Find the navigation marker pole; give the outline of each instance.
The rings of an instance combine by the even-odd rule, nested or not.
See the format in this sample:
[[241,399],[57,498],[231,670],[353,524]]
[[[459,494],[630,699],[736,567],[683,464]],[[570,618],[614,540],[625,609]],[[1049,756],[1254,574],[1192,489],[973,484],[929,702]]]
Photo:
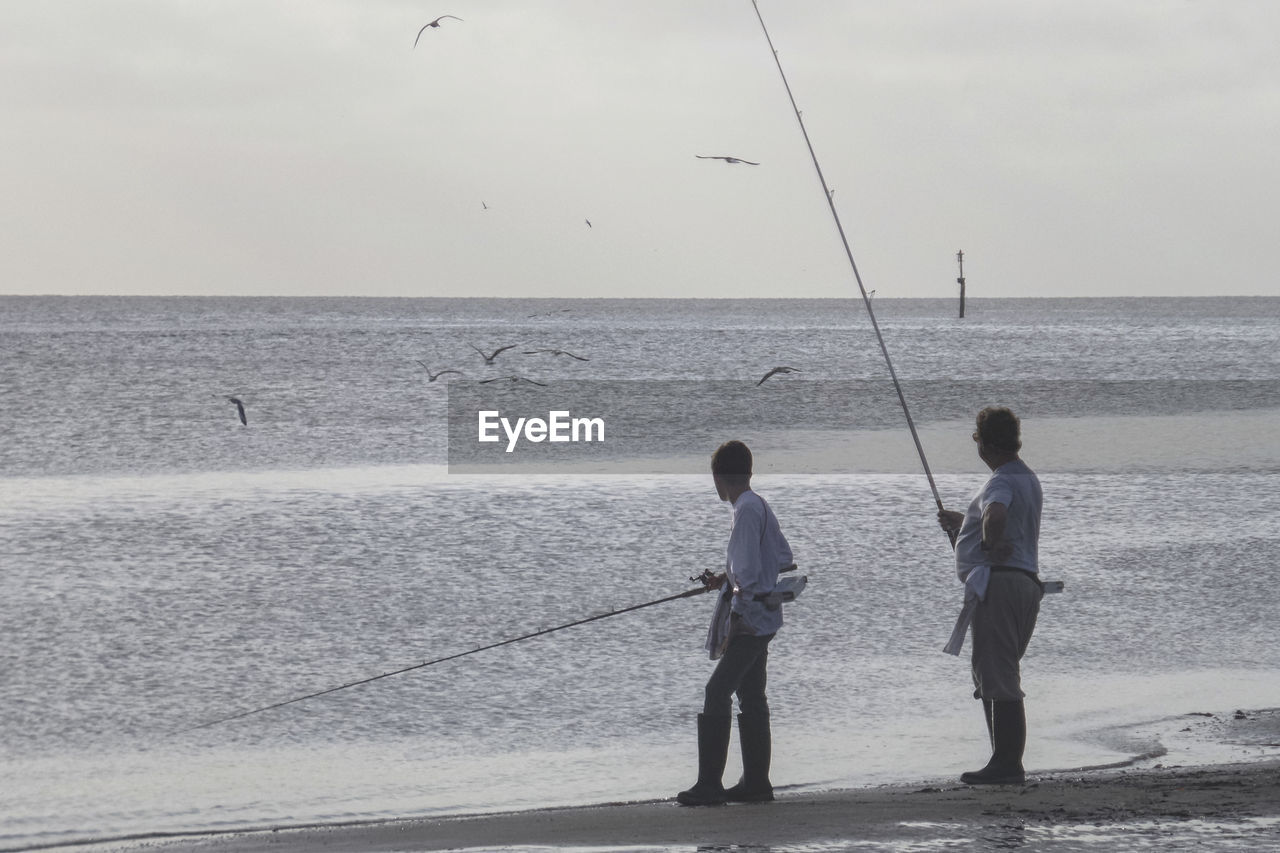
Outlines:
[[965,279],[963,269],[963,250],[959,250],[956,255],[959,266],[959,276],[956,280],[960,286],[959,311],[959,318],[963,319],[965,315]]

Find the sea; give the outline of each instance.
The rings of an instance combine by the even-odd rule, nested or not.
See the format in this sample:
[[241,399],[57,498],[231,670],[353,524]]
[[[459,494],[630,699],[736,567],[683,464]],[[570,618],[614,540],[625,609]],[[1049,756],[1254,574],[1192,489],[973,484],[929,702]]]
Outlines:
[[[1276,756],[1276,747],[1190,740],[1191,722],[1280,706],[1280,524],[1280,298],[969,299],[963,320],[953,300],[889,300],[853,300],[629,300],[0,296],[0,850],[193,833],[669,798],[696,778],[695,719],[712,663],[703,647],[712,597],[678,597],[703,570],[722,570],[731,515],[709,478],[709,455],[722,440],[741,438],[756,452],[754,488],[773,506],[807,582],[769,653],[775,786],[787,792],[945,781],[986,761],[986,735],[965,657],[942,653],[962,600],[949,545],[936,523],[937,506],[963,510],[988,473],[969,438],[979,408],[1007,404],[1022,417],[1023,455],[1044,484],[1041,573],[1065,589],[1046,598],[1024,665],[1030,773]],[[537,429],[481,442],[478,401],[497,418],[554,421],[558,410],[602,422],[592,441],[539,441]],[[734,746],[726,778],[740,771]]]

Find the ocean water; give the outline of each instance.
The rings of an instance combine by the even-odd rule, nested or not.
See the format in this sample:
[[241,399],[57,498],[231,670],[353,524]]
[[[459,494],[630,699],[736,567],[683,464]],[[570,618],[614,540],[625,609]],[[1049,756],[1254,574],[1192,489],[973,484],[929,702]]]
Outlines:
[[[774,505],[810,587],[792,606],[770,656],[776,784],[788,790],[944,779],[984,761],[985,730],[970,695],[967,661],[941,654],[960,600],[934,504],[860,301],[475,300],[0,297],[0,627],[0,849],[138,835],[668,797],[694,780],[694,719],[711,665],[701,647],[712,600],[697,596],[598,621],[197,730],[197,724],[687,590],[690,576],[721,565],[730,516],[704,472],[717,442],[742,437],[757,450],[757,490]],[[972,412],[986,404],[1013,404],[1024,417],[1024,458],[1042,474],[1046,503],[1041,549],[1045,576],[1066,581],[1067,593],[1047,598],[1026,662],[1030,772],[1112,763],[1176,747],[1148,725],[1190,713],[1280,706],[1279,597],[1270,593],[1280,552],[1280,299],[972,300],[962,322],[949,301],[876,300],[875,309],[945,504],[961,509],[986,475],[969,439]],[[483,379],[517,374],[545,384],[492,383],[535,412],[541,389],[603,387],[602,416],[642,398],[653,429],[681,425],[636,453],[607,439],[592,465],[576,465],[571,447],[548,469],[529,470],[501,455],[459,457],[448,400]],[[429,381],[419,362],[462,370],[460,385]],[[517,343],[487,368],[475,351]],[[754,384],[776,364],[802,371]],[[241,426],[228,395],[244,400],[249,425]],[[568,349],[588,361],[525,350]]]

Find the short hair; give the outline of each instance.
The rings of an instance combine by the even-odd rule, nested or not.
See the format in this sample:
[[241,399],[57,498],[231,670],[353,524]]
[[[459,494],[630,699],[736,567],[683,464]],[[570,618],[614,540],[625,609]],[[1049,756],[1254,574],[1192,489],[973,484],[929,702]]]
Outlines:
[[990,447],[1008,452],[1018,452],[1022,445],[1020,437],[1020,420],[1008,407],[986,407],[977,413],[975,439]]
[[736,440],[731,440],[723,443],[714,451],[711,461],[711,469],[713,474],[728,478],[744,478],[749,479],[752,473],[752,455],[750,450],[743,442]]

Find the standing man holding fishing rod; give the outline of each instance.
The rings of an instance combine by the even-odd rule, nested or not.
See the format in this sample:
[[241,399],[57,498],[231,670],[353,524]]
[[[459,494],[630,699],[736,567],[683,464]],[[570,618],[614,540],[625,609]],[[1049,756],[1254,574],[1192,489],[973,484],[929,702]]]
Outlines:
[[968,626],[972,625],[972,672],[975,698],[981,700],[993,753],[987,765],[981,770],[963,773],[959,779],[966,784],[1021,784],[1026,780],[1022,760],[1026,739],[1025,697],[1020,685],[1020,661],[1034,632],[1044,587],[1038,572],[1038,543],[1043,497],[1038,477],[1020,458],[1020,421],[1009,408],[987,407],[978,413],[973,437],[980,457],[993,472],[964,513],[939,509],[938,520],[943,529],[954,537],[957,574],[965,586],[965,604],[945,652],[958,655]]
[[[710,466],[719,498],[732,504],[733,524],[727,549],[726,571],[722,574],[704,573],[702,579],[710,589],[722,589],[705,644],[711,658],[719,661],[705,688],[704,709],[697,719],[698,747],[698,778],[695,786],[676,795],[682,805],[709,805],[733,802],[761,802],[774,800],[769,774],[771,751],[769,708],[766,695],[768,646],[783,622],[778,572],[793,568],[792,551],[769,504],[751,490],[752,454],[744,442],[728,441],[715,450]],[[739,701],[739,732],[744,772],[739,783],[726,790],[722,783],[730,738],[733,694]],[[789,590],[792,598],[803,588],[803,577]]]
[[1021,445],[1018,420],[1009,409],[984,409],[978,416],[978,430],[973,434],[981,457],[994,473],[965,514],[945,510],[886,345],[834,202],[833,191],[827,184],[803,118],[756,0],[751,0],[800,129],[880,348],[938,511],[938,520],[955,545],[957,568],[966,585],[966,602],[946,651],[957,655],[971,620],[974,628],[973,671],[976,698],[982,698],[993,746],[993,758],[983,770],[962,774],[962,781],[969,784],[1007,784],[1024,781],[1022,758],[1026,729],[1018,665],[1034,629],[1044,585],[1038,578],[1037,550],[1042,497],[1038,478],[1017,456]]

